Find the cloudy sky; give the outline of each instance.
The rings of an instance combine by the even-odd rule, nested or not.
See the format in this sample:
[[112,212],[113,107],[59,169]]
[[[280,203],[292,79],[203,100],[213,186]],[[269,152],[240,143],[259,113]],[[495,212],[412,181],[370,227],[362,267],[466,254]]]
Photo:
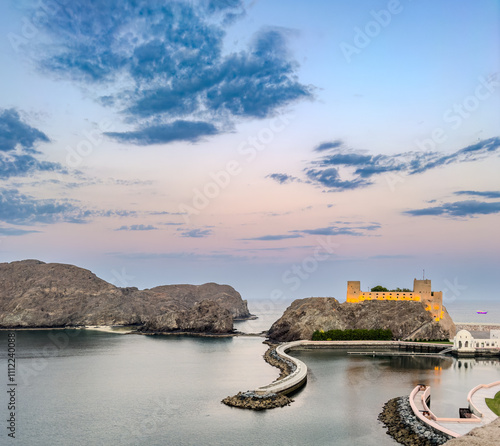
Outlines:
[[329,295],[345,300],[346,280],[361,280],[363,289],[376,285],[411,287],[414,276],[432,278],[436,290],[444,290],[448,304],[474,298],[498,298],[500,198],[500,7],[498,1],[430,0],[412,1],[186,0],[158,2],[151,0],[120,1],[116,0],[7,0],[0,3],[0,69],[2,85],[0,107],[0,261],[29,258],[81,265],[119,286],[150,287],[166,283],[231,283],[246,299],[274,299]]

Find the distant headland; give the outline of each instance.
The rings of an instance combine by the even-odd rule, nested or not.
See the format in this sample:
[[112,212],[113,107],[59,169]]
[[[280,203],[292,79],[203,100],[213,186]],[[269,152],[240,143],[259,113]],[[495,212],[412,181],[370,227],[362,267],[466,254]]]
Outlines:
[[96,326],[132,325],[143,333],[167,333],[228,334],[233,332],[233,320],[250,318],[247,303],[232,286],[210,283],[199,285],[166,285],[143,290],[133,287],[121,288],[104,281],[88,270],[70,264],[47,263],[37,260],[24,260],[0,264],[0,328],[54,328]]

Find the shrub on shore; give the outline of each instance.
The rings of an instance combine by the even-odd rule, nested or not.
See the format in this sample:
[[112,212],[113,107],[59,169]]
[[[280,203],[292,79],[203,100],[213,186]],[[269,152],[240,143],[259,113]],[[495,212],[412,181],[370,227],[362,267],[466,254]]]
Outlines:
[[335,340],[333,341],[342,340],[393,340],[393,335],[391,329],[353,329],[341,330],[335,329],[337,330],[330,330],[326,331],[320,330],[315,331],[312,336],[312,340],[314,341]]

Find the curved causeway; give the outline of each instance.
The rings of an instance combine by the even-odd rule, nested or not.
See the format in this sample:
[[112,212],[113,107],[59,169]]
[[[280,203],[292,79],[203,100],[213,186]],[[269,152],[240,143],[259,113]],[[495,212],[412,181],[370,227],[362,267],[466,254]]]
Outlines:
[[[277,362],[282,362],[289,374],[269,384],[244,392],[240,392],[234,396],[225,398],[222,402],[228,406],[259,410],[268,409],[288,405],[292,400],[285,396],[298,389],[306,383],[308,370],[306,364],[298,359],[287,354],[290,350],[301,347],[306,348],[327,348],[340,349],[351,348],[367,350],[361,354],[375,355],[380,354],[390,354],[379,350],[401,350],[391,354],[395,355],[426,355],[431,354],[435,355],[448,348],[449,344],[426,344],[396,341],[320,341],[298,340],[279,345],[275,350],[271,350],[270,356]],[[407,352],[409,348],[413,353]],[[415,350],[421,352],[416,354]],[[444,354],[439,356],[443,358]]]
[[[394,341],[321,341],[300,340],[280,344],[276,349],[276,353],[286,362],[291,362],[295,367],[294,371],[289,375],[270,384],[257,388],[254,392],[261,395],[268,393],[273,393],[288,394],[299,388],[307,382],[307,367],[305,363],[287,354],[287,352],[297,347],[322,348],[343,348],[350,347],[361,348],[371,350],[375,348],[392,349],[397,348],[401,349],[402,347],[405,349],[409,347],[415,348],[430,349],[430,344],[424,345],[417,343]],[[442,351],[450,346],[444,344],[438,345]],[[429,354],[425,351],[420,354]]]
[[300,340],[279,345],[276,349],[276,354],[285,361],[292,363],[294,366],[294,370],[291,374],[268,385],[259,387],[254,392],[259,395],[271,394],[273,393],[286,395],[301,387],[307,380],[307,367],[305,363],[287,354],[287,351],[294,347],[300,346],[305,342],[310,342],[308,341],[300,341]]

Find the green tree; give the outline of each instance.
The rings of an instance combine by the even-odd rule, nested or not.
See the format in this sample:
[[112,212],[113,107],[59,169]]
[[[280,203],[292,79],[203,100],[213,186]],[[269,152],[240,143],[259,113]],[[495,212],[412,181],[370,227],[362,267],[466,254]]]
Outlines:
[[390,291],[386,288],[381,286],[382,285],[378,285],[372,288],[371,289],[372,292],[386,292]]

